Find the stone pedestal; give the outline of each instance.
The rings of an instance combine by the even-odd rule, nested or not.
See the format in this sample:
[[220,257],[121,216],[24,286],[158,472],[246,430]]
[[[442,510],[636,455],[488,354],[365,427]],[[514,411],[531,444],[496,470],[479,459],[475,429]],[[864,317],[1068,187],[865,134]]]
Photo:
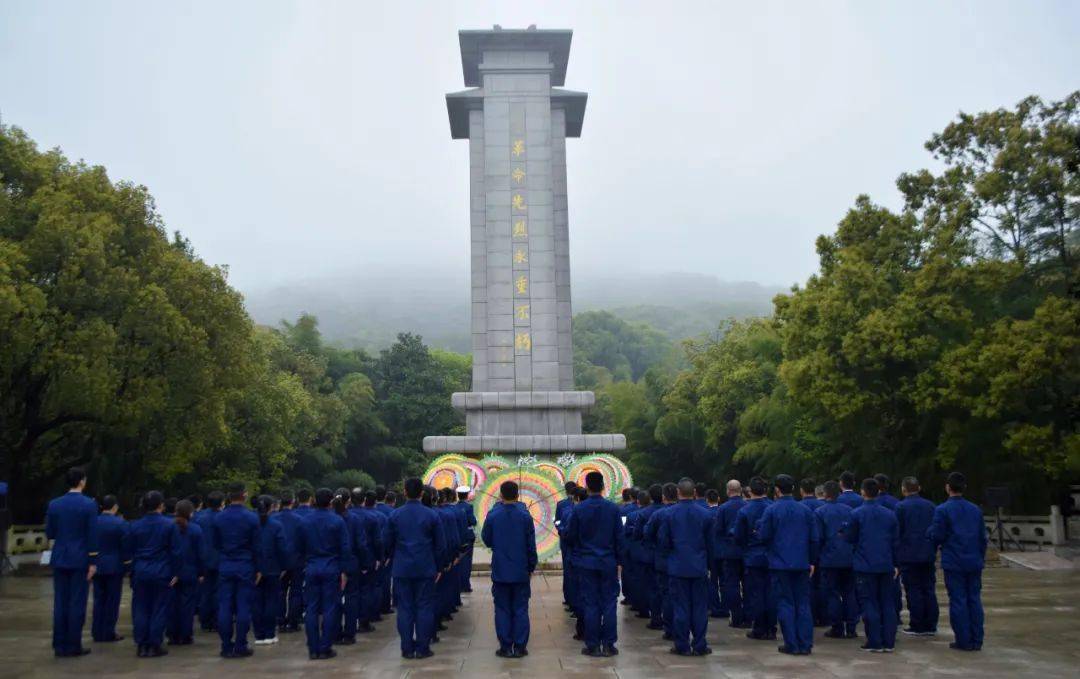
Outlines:
[[473,368],[471,392],[453,394],[453,405],[466,415],[466,437],[433,436],[424,438],[425,453],[531,452],[535,453],[610,452],[625,449],[625,436],[612,434],[582,435],[581,417],[596,399],[591,392],[574,391],[566,165],[566,137],[580,137],[587,94],[563,89],[571,37],[569,30],[495,30],[459,32],[465,84],[473,89],[446,95],[452,138],[470,140],[471,306]]

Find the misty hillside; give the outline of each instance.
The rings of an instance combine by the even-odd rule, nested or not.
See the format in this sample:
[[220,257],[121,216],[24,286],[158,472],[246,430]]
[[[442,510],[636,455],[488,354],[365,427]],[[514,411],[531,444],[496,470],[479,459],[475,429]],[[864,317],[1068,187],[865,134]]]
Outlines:
[[[469,349],[468,293],[464,278],[451,276],[353,276],[304,281],[271,289],[245,293],[246,306],[258,324],[275,325],[282,319],[293,320],[305,311],[316,316],[325,339],[343,346],[379,349],[391,343],[398,332],[409,331],[420,334],[429,345],[466,353]],[[667,274],[630,276],[580,277],[574,280],[574,312],[606,309],[625,319],[649,323],[676,340],[713,331],[722,319],[766,315],[772,311],[771,298],[783,289],[747,282],[725,282],[713,276],[694,274]]]

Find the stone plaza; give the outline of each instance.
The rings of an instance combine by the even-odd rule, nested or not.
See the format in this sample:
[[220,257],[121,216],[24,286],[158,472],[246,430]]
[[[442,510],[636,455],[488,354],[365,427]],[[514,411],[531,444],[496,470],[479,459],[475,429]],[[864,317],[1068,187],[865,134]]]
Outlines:
[[901,636],[893,655],[873,655],[858,651],[858,642],[824,639],[819,628],[812,657],[778,655],[775,643],[746,640],[742,632],[711,619],[707,638],[716,652],[709,657],[685,658],[668,655],[668,643],[622,606],[619,619],[619,657],[600,659],[580,656],[580,643],[572,640],[573,624],[561,605],[561,575],[539,573],[532,581],[530,656],[519,660],[497,658],[489,582],[483,575],[473,578],[474,592],[464,596],[464,605],[434,648],[436,656],[423,661],[402,661],[393,616],[386,617],[373,634],[359,636],[357,645],[340,648],[338,658],[322,662],[309,662],[302,633],[281,636],[282,642],[272,647],[256,647],[254,657],[240,661],[219,658],[217,634],[199,633],[193,646],[171,648],[169,656],[159,659],[137,659],[131,639],[130,590],[124,593],[118,632],[128,638],[115,644],[91,643],[86,629],[84,642],[94,652],[82,659],[55,659],[50,646],[52,591],[50,578],[27,576],[0,578],[0,677],[120,677],[149,675],[182,679],[213,676],[338,677],[582,677],[654,678],[675,676],[728,678],[777,677],[868,677],[875,679],[910,677],[977,677],[984,679],[1016,677],[1075,678],[1080,659],[1080,571],[1040,572],[1006,568],[988,568],[983,584],[987,623],[986,647],[979,654],[950,651],[947,599],[938,579],[943,621],[934,639]]

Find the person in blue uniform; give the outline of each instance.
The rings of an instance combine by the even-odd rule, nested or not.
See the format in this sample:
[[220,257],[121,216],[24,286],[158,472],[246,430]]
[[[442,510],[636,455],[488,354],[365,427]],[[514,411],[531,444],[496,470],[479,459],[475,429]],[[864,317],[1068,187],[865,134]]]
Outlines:
[[[290,574],[290,590],[285,625],[287,634],[300,631],[306,608],[306,600],[303,594],[304,590],[306,561],[301,554],[296,553],[293,563],[293,570]],[[311,515],[315,510],[313,489],[306,487],[302,487],[296,491],[296,503],[292,513],[297,525],[297,533],[304,519]],[[296,533],[292,537],[292,544],[296,545]]]
[[81,638],[85,617],[89,585],[95,574],[98,553],[97,506],[93,499],[84,495],[86,476],[82,469],[74,468],[67,472],[66,482],[69,489],[66,494],[52,500],[48,506],[46,518],[46,537],[53,541],[50,563],[53,574],[54,597],[53,616],[53,649],[56,657],[74,657],[88,654],[90,650],[82,647]]
[[[630,592],[633,588],[632,580],[634,576],[632,560],[629,559],[626,550],[630,547],[624,539],[623,544],[624,553],[620,555],[620,563],[624,564],[620,571],[620,581],[623,598],[621,604],[628,606],[632,604]],[[631,488],[624,488],[621,493],[622,502],[618,505],[623,526],[625,529],[626,520],[633,511],[637,509],[635,489]]]
[[406,503],[401,507],[393,510],[389,517],[386,535],[387,549],[393,554],[392,567],[393,587],[397,608],[397,625],[403,658],[425,658],[433,655],[429,645],[435,632],[435,601],[434,591],[437,580],[441,578],[439,556],[445,549],[445,540],[441,521],[435,511],[420,502],[425,487],[419,478],[410,478],[405,481]]
[[160,657],[168,653],[162,646],[175,584],[182,566],[183,547],[177,524],[163,515],[164,497],[159,491],[149,491],[143,499],[144,516],[132,524],[129,533],[129,550],[133,557],[132,589],[132,616],[138,657]]
[[252,610],[252,626],[256,645],[269,645],[279,642],[276,632],[280,606],[282,574],[287,572],[286,566],[291,563],[293,546],[288,537],[285,524],[277,518],[277,501],[272,496],[262,495],[254,500],[259,523],[259,534],[255,549],[255,559],[256,579]]
[[245,506],[246,490],[242,483],[232,483],[228,491],[229,504],[215,516],[211,528],[211,540],[219,555],[217,599],[218,603],[218,630],[221,641],[221,656],[225,658],[240,658],[252,656],[253,652],[247,642],[247,634],[251,624],[251,608],[256,580],[255,556],[259,542],[260,526],[258,517]]
[[466,517],[457,506],[457,494],[453,488],[445,488],[445,507],[454,520],[457,537],[455,559],[450,575],[451,579],[449,584],[452,595],[452,608],[451,613],[456,613],[462,604],[461,594],[462,572],[464,564],[464,555],[469,543],[467,537],[469,529]]
[[459,541],[457,520],[457,513],[448,507],[446,488],[438,490],[429,487],[428,491],[432,499],[432,505],[441,523],[444,537],[443,547],[439,560],[439,565],[441,576],[435,586],[436,632],[447,630],[445,622],[452,619],[453,599],[452,581],[455,575],[455,561],[458,555],[457,545]]
[[935,588],[935,545],[926,534],[932,523],[935,508],[933,503],[920,496],[920,485],[917,478],[908,476],[901,481],[902,498],[895,510],[900,541],[898,558],[902,585],[906,592],[909,612],[909,626],[902,631],[906,634],[916,636],[935,636],[937,628],[939,611]]
[[391,555],[386,540],[388,524],[388,517],[377,509],[376,493],[372,490],[364,493],[364,513],[368,519],[374,522],[375,529],[378,533],[378,546],[377,551],[379,559],[372,574],[371,585],[369,591],[368,616],[369,622],[374,623],[381,620],[381,612],[383,592],[383,580],[389,576],[390,571]]
[[642,547],[635,535],[635,528],[642,509],[651,504],[651,499],[646,491],[635,490],[636,509],[628,514],[623,525],[623,532],[625,544],[626,559],[623,566],[624,572],[627,568],[631,568],[631,575],[629,579],[631,606],[637,617],[649,619],[648,602],[649,577],[643,566],[641,555]]
[[758,528],[758,537],[767,549],[770,577],[770,589],[776,601],[777,617],[785,643],[777,649],[782,653],[797,655],[808,655],[812,652],[814,622],[811,607],[810,580],[818,554],[819,536],[818,524],[812,510],[794,499],[795,481],[791,476],[780,474],[774,480],[774,502],[763,512]]
[[637,549],[636,555],[642,583],[642,611],[648,613],[650,621],[647,626],[650,630],[663,630],[662,607],[658,591],[658,575],[655,568],[655,548],[651,541],[645,539],[644,530],[653,514],[662,508],[662,485],[653,484],[639,496],[640,510],[631,516],[633,541]]
[[577,571],[584,614],[584,641],[583,654],[596,657],[618,655],[616,614],[618,595],[618,556],[622,550],[622,523],[618,507],[603,497],[604,481],[602,474],[594,471],[586,475],[587,499],[579,504],[570,515],[566,538],[578,551]]
[[492,508],[485,520],[481,536],[484,543],[492,552],[491,573],[495,628],[500,647],[496,652],[497,656],[505,658],[521,658],[528,654],[527,646],[530,634],[529,601],[531,595],[530,578],[538,563],[533,519],[518,503],[519,487],[514,481],[507,481],[500,485],[501,503]]
[[[281,633],[291,633],[298,630],[299,621],[302,616],[302,572],[299,561],[293,552],[282,566],[286,569],[281,576],[280,598],[277,609],[278,613],[277,630]],[[294,510],[296,499],[292,491],[286,490],[281,492],[279,500],[279,510],[273,515],[283,527],[287,544],[295,545],[297,532],[301,518]]]
[[731,534],[736,544],[744,550],[744,613],[753,624],[746,637],[757,640],[776,640],[776,609],[769,576],[769,564],[767,550],[757,531],[758,523],[771,502],[766,496],[767,490],[765,481],[759,477],[753,477],[749,483],[750,499],[738,512]]
[[475,528],[477,524],[473,507],[468,498],[471,491],[470,487],[462,485],[456,489],[457,501],[457,508],[465,518],[467,528],[466,535],[467,547],[462,557],[461,578],[460,589],[462,593],[472,593],[471,574],[474,551],[474,545],[476,541]]
[[710,514],[710,525],[713,532],[710,536],[709,575],[708,583],[709,597],[709,616],[718,619],[728,619],[731,613],[723,606],[724,600],[721,595],[721,591],[723,579],[722,562],[717,551],[719,544],[714,531],[715,527],[715,519],[720,507],[720,496],[718,491],[714,489],[707,489],[706,494],[706,506]]
[[984,613],[981,600],[982,577],[988,540],[982,513],[978,506],[964,499],[963,494],[966,488],[966,477],[958,471],[948,475],[946,490],[949,496],[945,502],[937,506],[927,535],[934,544],[940,547],[942,568],[949,600],[950,624],[956,638],[949,648],[965,651],[978,651],[982,649],[984,634]]
[[[821,581],[821,573],[815,562],[815,568],[811,580],[810,600],[814,627],[827,626],[824,588]],[[799,482],[800,496],[799,501],[813,512],[824,504],[824,500],[818,497],[818,492],[822,488],[811,478],[804,478]]]
[[696,502],[694,482],[684,478],[678,485],[678,501],[663,513],[659,529],[658,543],[668,552],[669,595],[672,599],[673,616],[672,627],[673,645],[670,652],[679,655],[707,655],[712,652],[707,643],[709,593],[708,589],[709,561],[714,524],[710,511]]
[[729,613],[729,626],[736,628],[747,628],[752,624],[745,615],[743,600],[743,581],[745,569],[743,549],[737,544],[732,536],[738,513],[746,502],[742,496],[742,485],[738,480],[732,479],[727,482],[725,491],[727,496],[726,501],[720,505],[715,515],[714,538],[714,548],[716,556],[721,565],[722,578],[721,589],[721,604]]
[[855,489],[856,482],[854,472],[846,471],[840,475],[839,482],[841,492],[837,499],[837,501],[854,509],[860,506],[863,502],[863,498]]
[[[584,600],[581,592],[580,575],[578,568],[580,561],[580,551],[579,546],[567,540],[566,542],[568,553],[567,562],[567,569],[564,573],[564,579],[571,580],[570,593],[571,591],[570,617],[575,619],[575,632],[573,636],[574,640],[581,641],[585,639],[584,620],[585,622]],[[573,491],[573,505],[560,534],[566,536],[570,525],[570,519],[575,509],[588,499],[588,492],[584,487],[576,486]]]
[[296,553],[304,562],[305,631],[310,660],[321,660],[336,657],[336,652],[332,646],[337,637],[340,620],[341,597],[346,585],[346,576],[341,566],[350,550],[348,529],[344,520],[330,509],[335,494],[329,488],[319,488],[315,493],[315,508],[304,516],[297,534]]
[[[362,535],[355,540],[363,547],[362,551],[356,549],[360,567],[357,585],[357,616],[354,632],[358,634],[366,634],[374,631],[371,621],[373,614],[372,595],[377,569],[382,558],[382,543],[380,529],[374,513],[365,510],[366,495],[362,488],[357,487],[350,492],[351,500],[349,511],[359,522]],[[372,493],[372,504],[375,498]]]
[[668,572],[668,560],[669,554],[667,548],[659,542],[659,528],[668,509],[678,501],[677,485],[673,483],[666,483],[661,488],[662,503],[660,507],[649,519],[645,526],[644,533],[644,539],[652,546],[654,554],[654,568],[656,572],[657,592],[656,605],[661,617],[665,640],[673,640],[674,604],[670,595],[670,576]]
[[849,542],[854,545],[853,564],[856,591],[863,618],[866,642],[862,649],[873,652],[892,652],[895,646],[898,618],[895,606],[895,589],[899,575],[898,561],[899,533],[895,514],[877,501],[878,487],[876,479],[868,478],[862,482],[863,505],[853,510],[845,535]]
[[[393,612],[395,598],[392,597],[392,570],[388,568],[383,568],[380,586],[380,614],[387,615]],[[390,514],[394,511],[396,503],[396,494],[382,486],[376,486],[376,508],[388,521]],[[393,552],[388,551],[388,566],[392,566]]]
[[202,530],[204,541],[204,576],[199,588],[199,597],[198,612],[201,630],[208,632],[217,630],[217,617],[218,613],[217,596],[219,557],[217,549],[210,538],[214,519],[220,512],[224,502],[224,494],[219,491],[212,491],[206,497],[204,509],[195,515],[195,521]]
[[820,545],[818,561],[822,584],[825,594],[825,617],[831,628],[824,633],[827,638],[844,639],[857,639],[856,629],[859,610],[854,589],[853,546],[847,540],[845,532],[851,519],[852,508],[837,501],[841,491],[837,481],[829,481],[824,484],[825,503],[814,512],[818,523]]
[[889,477],[882,473],[876,473],[874,478],[878,485],[879,490],[878,499],[879,504],[895,512],[900,502],[900,500],[889,493],[890,481]]
[[193,521],[194,507],[190,501],[185,499],[177,502],[174,508],[174,521],[177,527],[181,553],[180,567],[176,574],[177,580],[173,588],[170,610],[168,615],[167,634],[170,645],[189,645],[193,643],[194,618],[198,601],[199,583],[204,573],[202,556],[205,542],[201,527]]
[[571,578],[567,577],[569,549],[562,536],[574,503],[573,496],[576,485],[573,481],[569,481],[564,484],[565,497],[556,503],[555,516],[555,528],[559,535],[560,556],[564,575],[563,580],[563,604],[569,611],[572,597],[572,585]]
[[130,565],[130,558],[126,553],[126,541],[129,525],[118,513],[118,504],[115,495],[106,495],[101,502],[101,513],[97,518],[97,527],[99,554],[93,579],[94,604],[92,618],[92,637],[95,642],[115,642],[123,639],[116,631],[122,592],[124,575]]
[[363,520],[350,511],[351,499],[351,491],[345,488],[338,488],[335,492],[332,501],[333,511],[345,522],[350,548],[341,561],[341,568],[346,577],[346,585],[342,596],[341,616],[335,643],[339,645],[351,645],[356,643],[355,636],[360,617],[361,605],[361,566],[368,564],[369,558],[367,536]]

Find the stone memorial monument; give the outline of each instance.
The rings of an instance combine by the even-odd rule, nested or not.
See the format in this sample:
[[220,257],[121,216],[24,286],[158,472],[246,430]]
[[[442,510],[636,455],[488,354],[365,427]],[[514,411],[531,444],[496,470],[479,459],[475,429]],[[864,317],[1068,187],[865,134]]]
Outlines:
[[464,81],[471,89],[446,95],[452,139],[469,139],[471,255],[472,391],[453,394],[452,405],[466,416],[466,436],[426,436],[423,443],[425,453],[511,453],[545,455],[583,452],[611,452],[626,449],[622,434],[582,434],[582,414],[596,402],[593,392],[574,391],[566,158],[566,138],[581,136],[587,94],[563,89],[572,34],[571,30],[510,30],[495,26],[493,30],[467,30],[459,32]]

